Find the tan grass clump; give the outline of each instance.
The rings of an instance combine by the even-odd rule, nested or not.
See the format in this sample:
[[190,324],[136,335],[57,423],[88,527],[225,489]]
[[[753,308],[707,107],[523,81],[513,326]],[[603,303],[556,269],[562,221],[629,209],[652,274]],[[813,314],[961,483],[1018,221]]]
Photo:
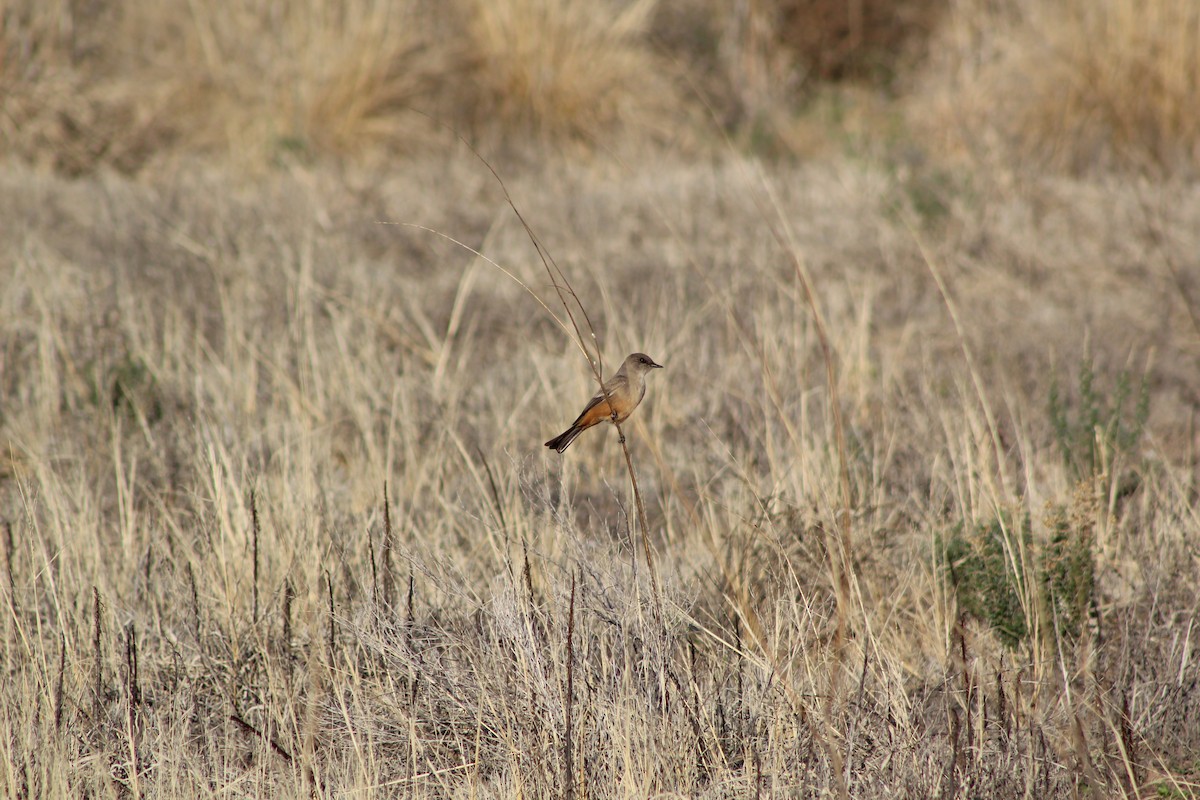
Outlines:
[[931,131],[944,130],[955,145],[976,155],[996,145],[999,154],[1075,173],[1113,166],[1161,173],[1200,162],[1200,26],[1200,6],[1190,0],[1060,0],[1048,4],[1021,0],[1001,5],[959,0],[945,29],[944,49],[931,70],[932,97],[918,105]]
[[260,163],[285,154],[351,154],[377,146],[393,152],[411,149],[431,123],[413,112],[454,67],[452,37],[442,37],[436,5],[416,0],[319,0],[289,5],[256,0],[231,5],[195,0],[173,0],[125,7],[109,3],[43,5],[25,0],[14,0],[0,42],[0,90],[4,92],[3,151],[74,174],[105,164],[133,172],[163,153],[208,152]]
[[0,85],[5,101],[0,123],[4,152],[75,175],[104,164],[135,172],[157,157],[203,153],[261,166],[283,158],[410,153],[419,149],[439,124],[472,134],[535,135],[540,141],[581,140],[608,145],[631,136],[655,138],[677,121],[681,106],[664,59],[652,53],[647,41],[654,0],[627,5],[517,0],[447,4],[423,0],[320,0],[285,4],[252,0],[230,6],[210,0],[176,0],[128,6],[102,1],[85,6],[12,0],[0,40]]
[[525,130],[548,140],[568,138],[595,141],[621,127],[644,131],[664,128],[679,105],[662,61],[655,57],[644,38],[658,0],[639,0],[627,5],[586,0],[474,0],[469,5],[468,37],[478,68],[474,78],[480,95],[478,114],[486,121],[499,121],[505,129]]
[[428,11],[419,0],[390,3],[379,0],[331,0],[281,5],[255,0],[228,11],[212,4],[191,2],[158,20],[149,14],[139,15],[131,24],[167,27],[176,19],[188,20],[177,33],[182,46],[179,57],[162,65],[161,79],[175,86],[175,116],[194,145],[260,157],[286,152],[348,154],[372,145],[403,151],[427,124],[410,113],[423,95],[429,93],[446,49],[431,53],[425,46],[436,25],[421,13]]

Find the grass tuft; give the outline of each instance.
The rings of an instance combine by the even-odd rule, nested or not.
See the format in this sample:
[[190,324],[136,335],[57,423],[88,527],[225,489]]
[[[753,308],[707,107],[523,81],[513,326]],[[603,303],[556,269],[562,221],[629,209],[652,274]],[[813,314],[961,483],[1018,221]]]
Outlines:
[[1200,50],[1200,6],[1190,0],[1059,0],[1049,3],[1026,0],[998,4],[975,0],[955,0],[935,53],[927,100],[918,104],[927,115],[925,129],[936,138],[951,143],[977,158],[989,153],[997,160],[1016,160],[1071,173],[1097,172],[1112,168],[1163,175],[1200,162]]
[[570,138],[599,143],[604,135],[623,126],[650,132],[664,128],[678,104],[662,63],[650,51],[645,37],[658,0],[639,0],[624,4],[578,0],[507,0],[499,3],[478,0],[469,7],[470,52],[478,67],[473,76],[480,93],[479,120],[497,120],[504,129],[524,131],[551,142]]

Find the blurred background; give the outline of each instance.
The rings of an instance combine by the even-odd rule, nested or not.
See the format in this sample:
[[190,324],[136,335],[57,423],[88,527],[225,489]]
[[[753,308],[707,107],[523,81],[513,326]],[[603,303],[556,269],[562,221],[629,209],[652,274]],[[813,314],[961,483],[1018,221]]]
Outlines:
[[262,166],[286,160],[408,158],[443,140],[436,127],[448,126],[490,152],[528,148],[637,153],[665,148],[703,154],[731,139],[739,149],[774,158],[811,158],[832,150],[875,148],[900,158],[935,157],[1075,173],[1119,169],[1154,174],[1194,170],[1200,149],[1200,5],[1190,0],[591,0],[236,0],[168,0],[142,4],[108,0],[3,0],[0,46],[0,147],[4,155],[77,176],[104,167],[135,174],[172,159],[206,157]]

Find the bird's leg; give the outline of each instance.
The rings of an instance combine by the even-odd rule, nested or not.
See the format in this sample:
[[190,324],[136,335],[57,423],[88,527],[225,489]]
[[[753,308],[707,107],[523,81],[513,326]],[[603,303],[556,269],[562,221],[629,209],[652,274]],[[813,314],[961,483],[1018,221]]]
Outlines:
[[614,425],[618,431],[618,440],[620,445],[625,445],[626,441],[623,432],[619,423],[617,411],[614,409],[611,413],[611,418]]

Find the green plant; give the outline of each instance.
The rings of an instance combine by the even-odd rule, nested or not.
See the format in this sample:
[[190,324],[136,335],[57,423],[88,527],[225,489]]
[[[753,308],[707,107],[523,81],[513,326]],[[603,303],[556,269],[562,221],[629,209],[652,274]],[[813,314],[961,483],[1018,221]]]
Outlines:
[[[1006,646],[1013,649],[1028,638],[1034,629],[1033,616],[1042,611],[1050,622],[1052,635],[1071,641],[1079,636],[1094,605],[1095,590],[1093,512],[1088,505],[1094,495],[1080,489],[1069,506],[1053,506],[1046,520],[1051,532],[1045,544],[1034,543],[1028,516],[1016,523],[1002,515],[967,530],[965,524],[958,525],[940,549],[961,609],[989,626]],[[1042,600],[1033,600],[1035,590]]]
[[1055,621],[1055,629],[1063,638],[1074,639],[1078,637],[1094,605],[1095,587],[1094,542],[1090,515],[1082,512],[1080,499],[1095,495],[1078,491],[1070,510],[1061,506],[1054,507],[1047,521],[1051,529],[1051,536],[1041,556],[1041,585],[1047,607]]
[[1051,384],[1049,396],[1049,413],[1054,434],[1066,466],[1076,481],[1106,473],[1114,455],[1131,449],[1140,437],[1149,414],[1149,394],[1146,379],[1141,379],[1135,394],[1132,376],[1126,371],[1120,372],[1110,393],[1097,385],[1093,363],[1089,357],[1080,363],[1078,395],[1075,399],[1064,397],[1057,380]]
[[1031,551],[1030,526],[1027,519],[1017,527],[1000,516],[986,523],[978,523],[968,532],[963,524],[958,525],[941,549],[961,608],[990,626],[1006,646],[1014,648],[1027,638],[1030,629],[1027,606],[1022,599],[1026,582],[1025,554]]

